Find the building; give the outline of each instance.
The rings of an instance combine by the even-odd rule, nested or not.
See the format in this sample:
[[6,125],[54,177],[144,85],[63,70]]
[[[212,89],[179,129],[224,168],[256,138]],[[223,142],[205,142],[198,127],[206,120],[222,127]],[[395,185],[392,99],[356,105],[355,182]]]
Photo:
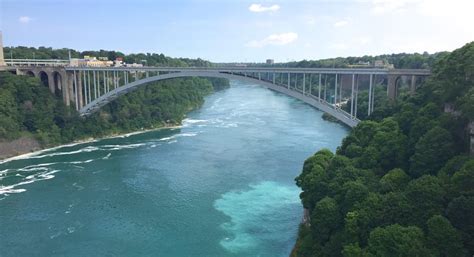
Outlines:
[[6,64],[4,60],[3,44],[2,33],[0,30],[0,66],[5,66]]
[[377,68],[382,68],[393,69],[394,67],[394,65],[392,64],[390,64],[384,60],[376,60],[374,63],[374,67]]
[[123,58],[121,57],[116,57],[116,58],[114,62],[113,66],[118,67],[124,66],[123,65]]
[[274,60],[272,59],[267,59],[266,62],[267,65],[273,65],[274,64]]
[[375,60],[374,65],[374,67],[380,68],[385,66],[385,62],[382,60]]
[[135,63],[131,64],[125,64],[125,67],[143,67],[143,64],[140,64]]

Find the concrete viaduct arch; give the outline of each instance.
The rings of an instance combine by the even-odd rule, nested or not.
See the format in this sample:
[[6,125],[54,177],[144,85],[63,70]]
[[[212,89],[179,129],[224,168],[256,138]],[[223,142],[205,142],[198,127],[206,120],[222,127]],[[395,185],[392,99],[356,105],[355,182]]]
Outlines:
[[13,70],[17,75],[26,75],[38,78],[48,87],[51,93],[63,98],[65,104],[69,105],[72,93],[72,75],[67,72],[64,68],[60,67],[48,67],[34,66],[32,67],[19,67]]

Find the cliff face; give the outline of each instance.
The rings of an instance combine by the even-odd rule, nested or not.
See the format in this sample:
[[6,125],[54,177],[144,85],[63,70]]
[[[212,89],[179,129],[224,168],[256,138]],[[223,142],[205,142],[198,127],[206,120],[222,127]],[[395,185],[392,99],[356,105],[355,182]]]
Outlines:
[[12,141],[4,142],[0,142],[0,160],[19,155],[39,150],[41,149],[41,147],[39,143],[36,139],[28,137],[22,137]]

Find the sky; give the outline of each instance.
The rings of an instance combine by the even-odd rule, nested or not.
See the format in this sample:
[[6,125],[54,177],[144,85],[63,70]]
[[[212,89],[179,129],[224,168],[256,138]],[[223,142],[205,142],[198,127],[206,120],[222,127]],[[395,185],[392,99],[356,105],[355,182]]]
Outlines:
[[160,53],[173,57],[201,58],[215,62],[263,62],[267,59],[273,59],[277,62],[323,59],[323,58],[401,53],[450,51],[474,40],[474,0],[268,0],[78,0],[0,0],[0,28],[5,46],[44,46],[56,48],[70,48],[82,51],[103,49],[120,51],[128,54],[141,52]]

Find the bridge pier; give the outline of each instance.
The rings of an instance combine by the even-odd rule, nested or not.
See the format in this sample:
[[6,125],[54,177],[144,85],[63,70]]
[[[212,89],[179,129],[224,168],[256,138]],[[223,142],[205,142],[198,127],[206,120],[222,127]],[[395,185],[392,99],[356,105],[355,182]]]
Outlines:
[[415,75],[412,75],[411,77],[410,92],[411,95],[414,95],[416,90],[416,79],[417,79]]
[[388,75],[387,78],[387,95],[391,100],[395,100],[397,96],[397,81],[399,77],[398,75]]
[[[404,75],[388,75],[387,78],[387,94],[389,98],[390,99],[395,101],[398,96],[398,86],[400,85],[397,85],[399,80]],[[418,76],[414,75],[411,75],[409,89],[410,95],[414,95],[416,91],[417,80]]]
[[53,79],[51,75],[48,71],[46,74],[48,78],[48,87],[51,93],[54,94],[55,94],[55,90],[54,77]]

